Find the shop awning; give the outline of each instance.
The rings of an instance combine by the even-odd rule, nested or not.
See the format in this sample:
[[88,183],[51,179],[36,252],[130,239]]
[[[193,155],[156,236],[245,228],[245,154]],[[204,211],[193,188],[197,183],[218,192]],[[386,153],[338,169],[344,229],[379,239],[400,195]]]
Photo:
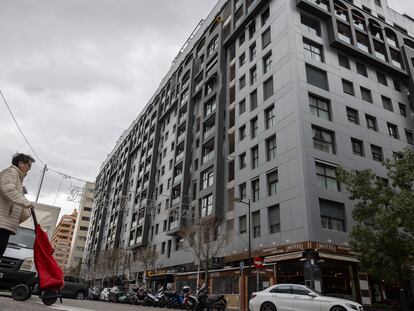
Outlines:
[[359,261],[357,258],[353,257],[345,256],[341,255],[337,255],[325,253],[319,253],[319,257],[322,258],[332,259],[336,260],[347,261],[357,263],[359,263]]
[[287,260],[299,258],[301,258],[303,253],[301,250],[300,252],[296,252],[283,254],[278,255],[268,256],[264,258],[264,263],[270,263]]

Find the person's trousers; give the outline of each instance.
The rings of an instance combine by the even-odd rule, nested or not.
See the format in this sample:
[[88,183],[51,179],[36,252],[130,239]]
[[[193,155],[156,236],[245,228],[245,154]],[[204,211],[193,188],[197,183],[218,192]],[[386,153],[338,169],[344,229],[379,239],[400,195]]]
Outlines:
[[11,232],[8,230],[0,228],[0,258],[2,257],[6,249],[9,239]]

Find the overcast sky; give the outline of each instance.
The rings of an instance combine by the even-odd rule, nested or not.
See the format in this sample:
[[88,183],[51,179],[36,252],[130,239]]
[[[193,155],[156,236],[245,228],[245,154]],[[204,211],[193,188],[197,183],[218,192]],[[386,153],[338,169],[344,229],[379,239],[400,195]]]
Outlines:
[[[59,0],[0,0],[2,4],[0,12],[0,87],[23,131],[40,158],[52,168],[82,179],[93,181],[99,172],[99,168],[121,134],[137,116],[148,101],[171,66],[171,62],[198,22],[209,14],[218,0]],[[0,170],[10,165],[10,156],[17,151],[33,154],[19,133],[4,105],[0,102]],[[50,170],[46,175],[39,202],[59,205],[66,214],[78,205],[67,200],[71,185],[84,186],[81,182],[65,179]],[[43,165],[37,160],[25,182],[29,192],[29,199],[34,199]],[[397,10],[414,16],[414,1],[402,0],[389,0],[390,6]]]

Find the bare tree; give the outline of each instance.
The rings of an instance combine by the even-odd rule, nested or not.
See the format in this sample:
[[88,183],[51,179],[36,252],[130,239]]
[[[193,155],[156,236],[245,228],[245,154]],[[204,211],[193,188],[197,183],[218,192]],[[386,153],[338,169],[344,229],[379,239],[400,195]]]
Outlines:
[[213,258],[217,256],[225,244],[225,235],[220,234],[221,224],[220,218],[210,217],[200,219],[193,224],[189,224],[182,227],[179,232],[180,236],[187,242],[190,249],[194,254],[198,261],[200,266],[204,264],[204,269],[205,275],[204,279],[207,285],[208,283],[208,274],[209,264]]
[[[155,265],[159,255],[157,251],[151,247],[142,247],[138,252],[138,261],[139,261],[143,264],[144,270],[144,275],[146,275],[148,271],[153,270],[155,269]],[[147,287],[147,282],[146,285]]]

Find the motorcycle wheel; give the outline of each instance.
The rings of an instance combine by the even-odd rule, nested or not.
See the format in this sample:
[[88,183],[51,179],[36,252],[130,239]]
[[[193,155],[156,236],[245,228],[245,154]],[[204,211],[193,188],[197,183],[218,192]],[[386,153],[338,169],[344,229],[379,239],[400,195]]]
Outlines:
[[214,304],[212,309],[214,310],[221,311],[225,311],[226,309],[226,301],[221,300],[219,301],[218,302]]

